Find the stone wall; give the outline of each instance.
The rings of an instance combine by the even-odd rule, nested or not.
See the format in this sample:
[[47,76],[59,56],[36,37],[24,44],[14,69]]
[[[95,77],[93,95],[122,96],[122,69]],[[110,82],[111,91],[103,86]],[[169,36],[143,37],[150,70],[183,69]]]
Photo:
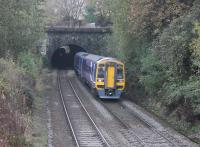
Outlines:
[[91,53],[104,55],[107,49],[106,48],[109,37],[111,34],[112,33],[110,28],[76,28],[56,27],[48,27],[46,33],[47,31],[48,37],[48,46],[47,55],[49,60],[50,60],[54,52],[59,48],[63,46],[71,45],[75,45],[79,46],[84,49],[88,52]]

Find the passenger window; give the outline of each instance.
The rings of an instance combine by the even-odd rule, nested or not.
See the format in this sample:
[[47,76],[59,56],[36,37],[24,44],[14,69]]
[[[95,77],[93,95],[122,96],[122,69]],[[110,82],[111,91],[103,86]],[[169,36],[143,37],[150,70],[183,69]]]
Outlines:
[[96,78],[96,64],[93,64],[93,80],[97,79]]
[[117,65],[117,79],[123,79],[123,66],[121,65]]
[[105,68],[103,64],[100,64],[98,70],[98,78],[104,78]]

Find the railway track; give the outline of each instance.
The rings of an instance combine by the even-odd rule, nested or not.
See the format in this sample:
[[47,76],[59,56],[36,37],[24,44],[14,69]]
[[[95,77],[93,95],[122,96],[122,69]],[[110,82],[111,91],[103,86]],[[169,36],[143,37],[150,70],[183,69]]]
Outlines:
[[[112,138],[110,132],[106,130],[106,138],[110,140],[106,140],[100,129],[97,126],[95,122],[92,118],[96,118],[93,112],[96,109],[91,107],[92,104],[88,105],[88,100],[89,100],[87,96],[83,94],[85,90],[84,87],[77,86],[80,85],[77,80],[76,81],[73,75],[73,78],[68,77],[61,80],[59,73],[58,80],[58,85],[64,109],[65,109],[67,118],[71,128],[73,136],[77,146],[89,146],[93,147],[98,146],[120,146],[120,145],[113,143],[110,139],[116,142],[121,141],[114,138]],[[102,101],[98,99],[94,100],[106,109],[110,114],[113,118],[114,124],[119,124],[115,131],[122,135],[126,139],[128,143],[124,142],[125,146],[147,147],[161,146],[164,147],[183,147],[187,146],[183,142],[176,138],[165,129],[160,129],[154,126],[136,112],[124,104],[122,103],[125,101],[120,101],[112,103],[112,102],[107,103],[107,101]],[[90,110],[91,116],[86,109]],[[100,128],[105,131],[106,125],[104,129]],[[66,93],[66,88],[68,90]]]
[[[122,145],[125,147],[144,147],[145,145],[145,144],[137,135],[136,133],[135,135],[133,131],[132,133],[128,135],[126,132],[130,132],[128,130],[129,126],[124,122],[119,117],[112,112],[110,111],[108,112],[115,118],[116,122],[118,122],[119,123],[121,127],[117,128],[120,130],[118,130],[119,132],[122,131],[125,133],[123,134],[125,137],[126,139],[126,137],[129,138],[129,144],[127,144],[126,146]],[[119,145],[114,143],[110,143],[113,144],[110,146],[117,147],[115,146],[119,147]],[[101,103],[99,99],[98,101]],[[104,107],[104,106],[102,103],[103,107]],[[113,121],[112,123],[114,123]],[[120,141],[119,139],[118,141]],[[78,89],[77,90],[78,92]]]
[[126,120],[125,120],[117,113],[116,112],[117,110],[113,111],[112,106],[105,103],[98,99],[97,100],[115,119],[117,121],[124,127],[124,130],[122,130],[122,134],[126,137],[130,144],[138,146],[159,146],[159,143],[161,146],[180,147],[187,146],[185,145],[177,139],[175,138],[171,135],[166,130],[162,131],[158,130],[154,127],[147,121],[144,119],[139,115],[133,111],[121,104],[121,102],[119,102],[118,101],[117,106],[123,108],[129,115],[129,117],[133,117],[141,122],[143,126],[143,129],[139,128],[132,128]]
[[100,100],[97,101],[102,104],[107,111],[110,112],[110,113],[115,119],[116,120],[120,123],[121,123],[121,124],[124,128],[125,129],[121,130],[122,133],[129,142],[130,144],[135,145],[139,147],[142,146],[140,147],[145,147],[146,145],[146,143],[133,131],[131,131],[133,130],[129,128],[132,128],[122,119],[121,118],[117,113],[113,111],[108,107]]
[[86,146],[89,147],[110,147],[109,143],[107,141],[102,133],[88,112],[86,108],[82,102],[80,97],[79,97],[70,80],[69,78],[66,83],[66,80],[61,79],[63,75],[62,72],[58,72],[57,79],[58,87],[60,95],[60,99],[68,122],[76,145],[78,147]]
[[[157,146],[160,144],[163,144],[163,146],[178,147],[180,147],[185,146],[166,131],[161,132],[154,127],[148,122],[138,115],[132,111],[128,109],[123,105],[119,104],[119,108],[120,107],[124,109],[135,118],[136,118],[140,121],[141,121],[144,127],[142,130],[142,127],[140,132],[138,128],[133,128],[125,121],[115,112],[107,105],[99,100],[98,100],[107,110],[108,111],[126,128],[122,132],[126,137],[129,141],[131,144],[133,139],[137,140],[139,144],[137,145],[146,147],[154,145]],[[155,137],[152,137],[153,136]]]
[[120,102],[120,106],[128,111],[128,112],[141,121],[151,130],[155,133],[159,135],[167,141],[169,141],[167,142],[171,145],[169,146],[176,147],[180,147],[185,146],[184,144],[175,138],[171,135],[169,134],[167,130],[160,131],[153,126],[152,124],[147,121],[137,113],[131,110],[125,106],[121,103]]

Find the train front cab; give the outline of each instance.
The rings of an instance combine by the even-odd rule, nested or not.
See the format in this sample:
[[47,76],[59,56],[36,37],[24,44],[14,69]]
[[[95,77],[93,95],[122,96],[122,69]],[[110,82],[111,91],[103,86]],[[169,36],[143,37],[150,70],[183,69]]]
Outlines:
[[110,60],[102,60],[97,63],[96,74],[96,87],[99,97],[105,99],[119,99],[125,87],[125,70],[124,65],[123,63],[116,60],[112,60],[108,59]]

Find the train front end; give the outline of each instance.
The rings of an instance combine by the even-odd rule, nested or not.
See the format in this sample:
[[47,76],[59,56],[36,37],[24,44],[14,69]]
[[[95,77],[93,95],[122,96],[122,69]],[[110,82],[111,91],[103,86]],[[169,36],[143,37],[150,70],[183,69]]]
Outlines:
[[121,62],[115,59],[111,58],[105,58],[107,59],[103,59],[97,62],[96,75],[96,87],[99,97],[105,99],[119,99],[125,87],[125,71],[124,64]]

